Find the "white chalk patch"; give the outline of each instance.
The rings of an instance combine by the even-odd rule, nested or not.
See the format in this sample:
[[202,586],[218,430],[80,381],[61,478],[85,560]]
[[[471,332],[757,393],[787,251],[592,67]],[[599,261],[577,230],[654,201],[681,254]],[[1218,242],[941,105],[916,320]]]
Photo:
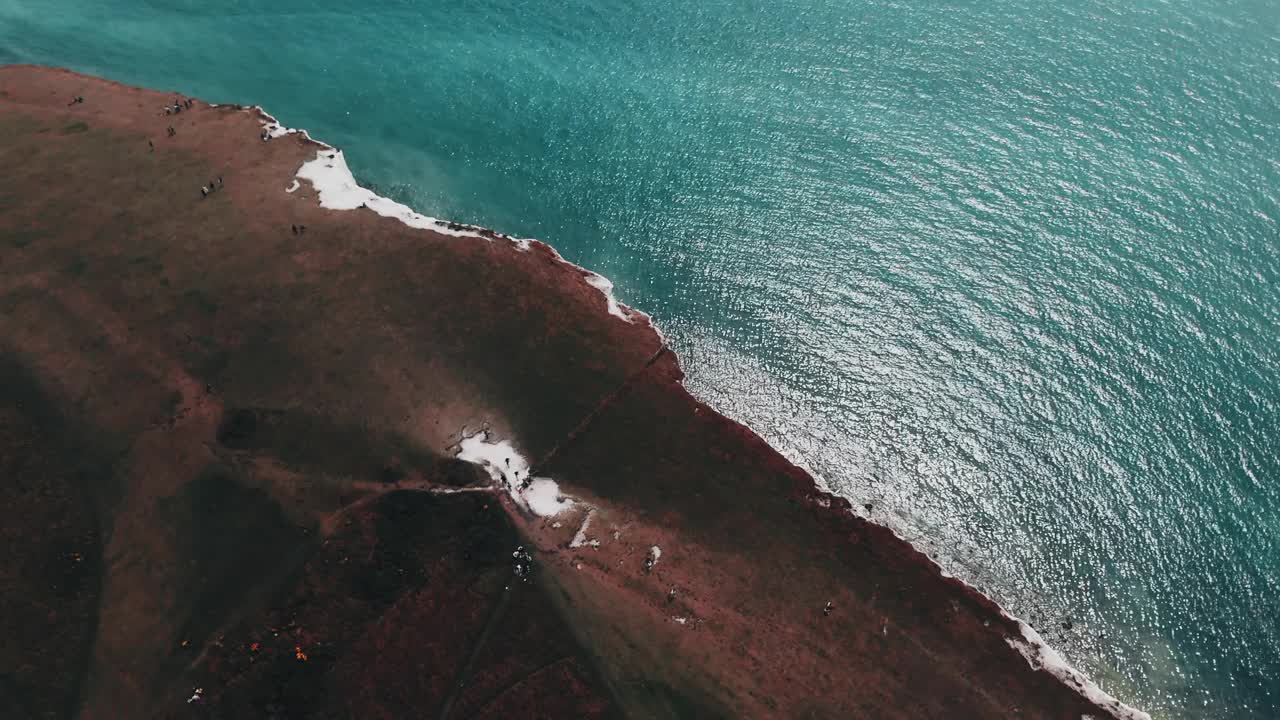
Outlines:
[[547,478],[533,478],[527,488],[522,486],[529,477],[529,463],[515,448],[510,441],[489,442],[489,432],[482,432],[461,440],[458,458],[481,466],[496,484],[505,489],[520,506],[540,516],[549,517],[559,514],[573,505],[572,499],[560,494],[557,483]]
[[600,291],[605,297],[606,302],[609,313],[627,322],[633,322],[630,317],[617,302],[613,292],[614,287],[612,282],[606,278],[598,274],[586,271],[584,278],[588,284]]
[[577,548],[582,546],[588,542],[586,534],[595,510],[589,510],[585,516],[579,528],[569,545],[570,548]]
[[[358,185],[349,169],[341,151],[310,137],[306,130],[287,128],[260,107],[255,106],[249,110],[257,113],[264,129],[265,139],[273,139],[294,133],[321,147],[315,159],[304,163],[296,173],[297,177],[311,182],[319,195],[321,207],[339,210],[348,210],[365,207],[382,216],[397,219],[411,227],[428,230],[445,235],[492,240],[496,237],[507,239],[521,252],[529,252],[534,240],[506,236],[499,233],[481,232],[481,228],[452,223],[418,213],[404,205],[380,196]],[[612,281],[566,260],[553,248],[547,246],[556,260],[582,272],[586,282],[604,294],[608,313],[631,324],[642,319],[656,334],[665,346],[666,338],[646,313],[621,305],[614,296]]]
[[528,463],[509,441],[488,442],[489,432],[482,432],[463,439],[460,443],[459,459],[482,466],[494,481],[515,488],[514,477],[526,476],[528,471]]
[[572,501],[560,494],[558,486],[554,481],[543,478],[537,478],[532,481],[528,488],[523,491],[524,498],[531,511],[540,516],[551,517],[559,514],[572,506]]
[[1023,621],[1008,616],[1018,624],[1022,638],[1007,637],[1006,642],[1021,654],[1034,669],[1044,670],[1054,676],[1093,703],[1107,710],[1120,720],[1151,720],[1150,715],[1121,703],[1091,682],[1081,673],[1069,665],[1059,653],[1047,645],[1039,634]]
[[309,139],[309,136],[305,130],[298,130],[285,127],[274,118],[260,108],[256,108],[264,117],[263,121],[263,126],[269,138],[273,139],[290,134],[300,134]]
[[303,164],[296,173],[296,177],[310,182],[318,193],[320,205],[325,208],[336,210],[353,210],[359,208],[366,208],[382,216],[399,220],[410,227],[429,230],[443,235],[489,239],[475,231],[467,229],[453,229],[444,221],[415,212],[409,207],[378,195],[370,190],[359,186],[349,168],[342,151],[334,149],[322,149],[317,152],[316,158]]
[[426,489],[429,493],[436,494],[480,493],[492,493],[496,489],[489,487],[463,487],[459,488],[449,487],[434,487]]

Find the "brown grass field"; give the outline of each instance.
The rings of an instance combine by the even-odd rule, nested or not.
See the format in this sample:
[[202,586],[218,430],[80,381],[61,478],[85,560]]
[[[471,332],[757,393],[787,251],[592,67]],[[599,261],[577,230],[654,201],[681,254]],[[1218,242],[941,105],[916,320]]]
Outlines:
[[[542,243],[524,252],[506,239],[458,238],[410,228],[366,210],[325,211],[308,183],[286,194],[299,166],[320,149],[296,134],[263,143],[256,111],[202,104],[171,117],[161,111],[174,96],[46,68],[0,67],[0,633],[0,717],[26,718],[1051,718],[1111,717],[1048,672],[1034,668],[1004,640],[1019,631],[991,602],[952,579],[892,533],[855,516],[747,429],[718,414],[685,392],[677,359],[644,319],[630,324],[606,313],[604,298]],[[483,429],[512,442],[580,504],[555,519],[532,517],[490,487],[482,471],[453,457],[462,433]],[[515,579],[511,553],[523,543],[535,557],[531,582]],[[590,505],[589,544],[571,546]],[[224,187],[203,199],[199,187],[221,175]],[[644,568],[652,545],[663,548],[658,564]]]

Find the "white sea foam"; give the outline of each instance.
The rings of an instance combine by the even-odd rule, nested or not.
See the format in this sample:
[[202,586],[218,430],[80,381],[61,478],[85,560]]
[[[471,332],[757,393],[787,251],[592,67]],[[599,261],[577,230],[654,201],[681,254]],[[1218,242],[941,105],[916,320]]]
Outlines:
[[[1021,654],[1034,669],[1048,672],[1091,702],[1109,711],[1120,720],[1151,720],[1151,716],[1147,713],[1127,705],[1107,693],[1074,668],[1033,629],[1026,623],[999,607],[1001,615],[1015,623],[1020,628],[1021,638],[1005,637],[1006,643]],[[934,560],[925,555],[925,559],[934,565],[942,576],[948,578],[953,577]],[[899,540],[910,545],[894,528],[886,526]],[[977,594],[988,597],[984,594],[966,583],[966,587]],[[998,607],[998,603],[991,602]]]
[[1023,656],[1033,668],[1045,670],[1082,695],[1091,702],[1107,710],[1122,720],[1152,720],[1150,715],[1123,704],[1099,688],[1081,673],[1069,665],[1059,653],[1050,647],[1036,631],[1024,622],[1004,612],[1007,617],[1016,622],[1020,629],[1022,638],[1007,637],[1006,642]]
[[573,506],[572,499],[562,495],[556,483],[548,478],[532,478],[527,487],[523,486],[525,480],[529,480],[529,463],[508,440],[490,442],[488,432],[482,432],[463,439],[460,444],[459,459],[479,465],[484,468],[494,482],[507,491],[519,506],[543,517],[549,517],[557,515]]

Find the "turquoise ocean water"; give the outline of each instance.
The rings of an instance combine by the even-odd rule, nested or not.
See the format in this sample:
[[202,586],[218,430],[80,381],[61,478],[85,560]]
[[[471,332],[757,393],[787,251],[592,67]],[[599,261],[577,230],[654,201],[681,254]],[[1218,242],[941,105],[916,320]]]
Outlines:
[[1275,0],[936,0],[925,1],[417,0],[341,3],[330,0],[0,0],[0,61],[54,64],[219,101],[261,104],[287,124],[343,147],[362,182],[425,213],[548,240],[571,259],[612,277],[623,300],[652,313],[681,353],[693,391],[757,429],[775,445],[1029,622],[1109,691],[1161,717],[1280,718],[1280,15]]

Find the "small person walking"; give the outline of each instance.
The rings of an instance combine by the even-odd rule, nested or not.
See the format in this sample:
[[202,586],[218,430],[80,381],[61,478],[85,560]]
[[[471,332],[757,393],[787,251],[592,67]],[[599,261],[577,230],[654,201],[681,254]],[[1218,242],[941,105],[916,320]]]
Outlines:
[[201,187],[202,198],[207,198],[207,197],[209,193],[209,189],[206,185]]

